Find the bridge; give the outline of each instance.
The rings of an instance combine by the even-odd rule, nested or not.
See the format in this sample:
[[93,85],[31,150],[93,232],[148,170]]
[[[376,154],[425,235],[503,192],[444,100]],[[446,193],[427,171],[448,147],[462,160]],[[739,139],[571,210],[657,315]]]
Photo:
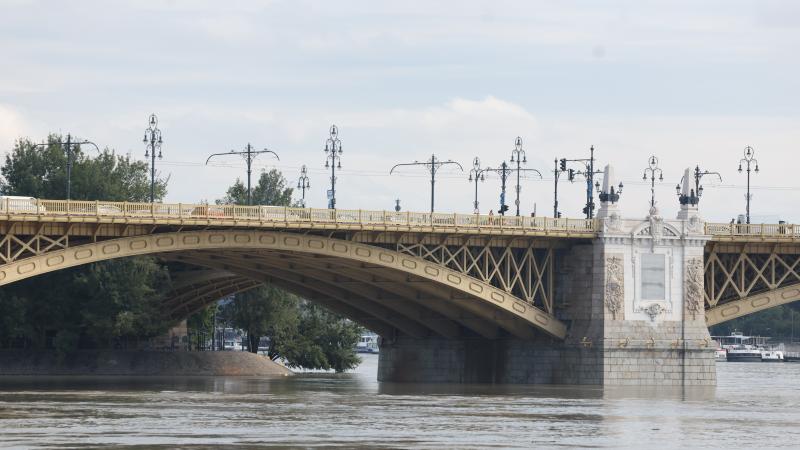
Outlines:
[[[622,219],[613,203],[603,201],[597,220],[254,206],[49,200],[4,198],[0,203],[0,286],[53,271],[109,259],[150,254],[197,269],[181,273],[163,310],[171,319],[180,320],[221,297],[269,282],[319,303],[379,333],[383,338],[380,377],[387,380],[429,381],[560,382],[598,384],[713,384],[714,376],[707,326],[800,299],[800,228],[793,225],[740,225],[702,222],[695,208],[685,205],[676,220],[664,220],[654,211],[642,219]],[[680,379],[674,372],[658,375],[667,359],[681,359]],[[652,355],[637,370],[626,370],[624,365],[646,353]],[[454,355],[449,363],[440,361],[442,353]]]

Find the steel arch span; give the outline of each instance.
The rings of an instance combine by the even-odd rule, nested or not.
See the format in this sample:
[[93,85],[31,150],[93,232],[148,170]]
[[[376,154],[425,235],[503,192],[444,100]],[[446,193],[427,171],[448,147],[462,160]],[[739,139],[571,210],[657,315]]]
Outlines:
[[11,261],[0,267],[0,286],[38,275],[94,262],[137,255],[157,255],[170,259],[182,259],[187,263],[225,270],[240,277],[216,291],[242,289],[253,284],[244,283],[242,277],[255,282],[269,281],[331,308],[382,333],[399,330],[412,336],[429,333],[450,336],[461,326],[485,337],[496,337],[499,329],[519,338],[534,338],[537,330],[559,339],[566,338],[566,326],[551,314],[489,283],[430,260],[399,251],[357,242],[315,235],[282,232],[227,229],[223,230],[181,231],[124,237],[66,247]]

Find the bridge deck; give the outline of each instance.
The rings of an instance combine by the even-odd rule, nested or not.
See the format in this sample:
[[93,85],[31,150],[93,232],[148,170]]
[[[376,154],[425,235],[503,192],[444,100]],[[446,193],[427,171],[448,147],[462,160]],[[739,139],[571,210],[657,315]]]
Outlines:
[[57,222],[82,223],[110,223],[160,225],[298,229],[403,231],[466,234],[494,234],[516,236],[540,236],[590,238],[596,236],[596,224],[595,220],[539,217],[494,216],[471,214],[424,213],[387,211],[299,208],[294,207],[149,203],[49,200],[20,200],[7,198],[0,202],[0,221],[51,223]]
[[[541,217],[494,216],[474,214],[402,212],[366,210],[326,209],[262,206],[220,205],[172,203],[148,203],[23,199],[6,197],[0,203],[0,221],[10,222],[124,224],[257,228],[274,229],[298,229],[396,231],[519,236],[542,236],[576,238],[592,238],[597,236],[601,226],[597,220]],[[800,227],[792,224],[739,224],[705,223],[705,233],[712,236],[712,241],[729,242],[800,242]]]

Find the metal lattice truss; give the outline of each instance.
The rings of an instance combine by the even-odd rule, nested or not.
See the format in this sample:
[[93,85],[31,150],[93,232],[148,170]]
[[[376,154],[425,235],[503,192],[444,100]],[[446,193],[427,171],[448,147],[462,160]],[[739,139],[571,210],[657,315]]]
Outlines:
[[520,247],[509,242],[500,246],[488,240],[484,245],[410,244],[399,243],[396,251],[419,257],[445,266],[478,279],[499,288],[520,298],[553,314],[554,251],[552,247],[537,249],[535,241],[530,241],[526,247]]
[[712,325],[785,303],[800,299],[800,244],[711,244],[710,250],[705,255],[705,297],[707,322]]

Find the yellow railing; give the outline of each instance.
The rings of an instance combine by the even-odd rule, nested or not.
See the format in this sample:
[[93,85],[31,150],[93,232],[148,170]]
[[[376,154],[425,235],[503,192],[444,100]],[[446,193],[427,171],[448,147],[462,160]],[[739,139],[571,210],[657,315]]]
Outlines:
[[800,227],[793,224],[736,224],[714,223],[706,223],[705,228],[705,233],[714,236],[745,237],[784,238],[793,239],[800,238]]
[[581,234],[593,233],[597,231],[596,221],[591,219],[578,219],[539,217],[492,216],[471,214],[399,212],[389,211],[299,208],[275,206],[251,206],[229,205],[145,203],[65,200],[43,200],[32,198],[6,198],[0,198],[0,214],[28,214],[46,216],[64,216],[116,218],[184,219],[188,220],[254,222],[261,223],[270,222],[287,223],[352,224],[420,228],[441,228],[508,229]]

